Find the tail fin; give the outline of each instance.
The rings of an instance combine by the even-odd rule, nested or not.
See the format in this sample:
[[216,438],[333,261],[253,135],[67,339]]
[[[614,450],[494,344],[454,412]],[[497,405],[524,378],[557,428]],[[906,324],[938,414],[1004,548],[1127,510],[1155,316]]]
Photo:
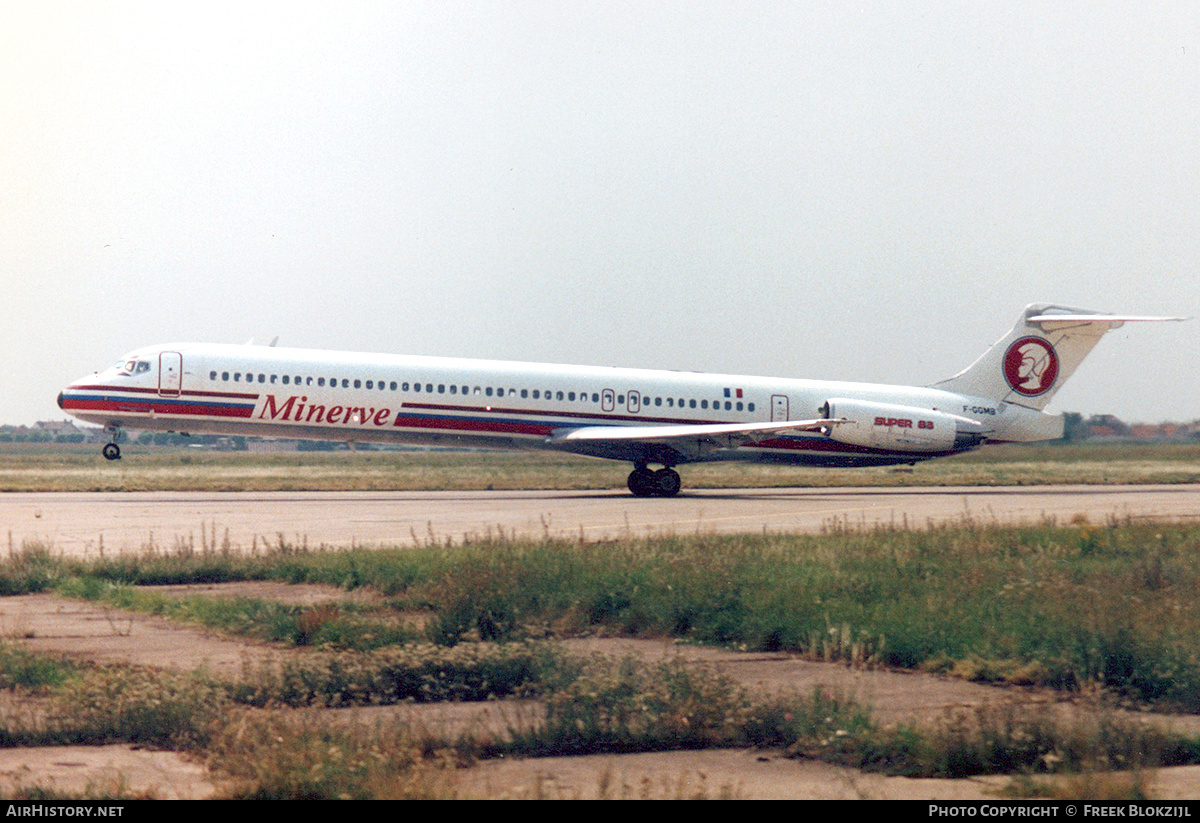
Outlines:
[[1184,320],[1179,317],[1150,317],[1107,315],[1080,309],[1044,304],[1028,305],[1013,329],[966,369],[953,377],[933,385],[938,389],[1012,403],[1036,410],[1043,409],[1105,333],[1121,326],[1124,322]]

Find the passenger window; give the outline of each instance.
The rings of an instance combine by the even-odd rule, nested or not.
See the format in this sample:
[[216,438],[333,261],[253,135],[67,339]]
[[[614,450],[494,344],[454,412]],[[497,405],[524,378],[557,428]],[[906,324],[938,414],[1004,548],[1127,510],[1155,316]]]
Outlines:
[[236,373],[235,371],[234,376],[234,382],[240,382],[241,377],[241,373]]
[[755,411],[755,405],[752,401],[747,404],[748,408],[748,411],[753,412]]
[[210,372],[210,376],[209,379],[212,380],[216,380],[217,376],[217,372],[215,370]]
[[274,374],[270,375],[270,382],[271,384],[275,384],[277,382],[278,376]]
[[688,403],[689,407],[693,409],[697,407],[697,404],[695,399],[689,399]]
[[526,389],[522,389],[519,395],[523,398],[527,398],[528,394],[528,390]]
[[568,393],[568,400],[573,403],[576,399],[576,392],[572,391]]
[[445,385],[443,384],[439,384],[438,387],[438,393],[440,394],[445,393]]
[[365,388],[367,389],[371,389],[375,386],[374,385],[372,380],[367,380],[365,384]]
[[229,379],[229,373],[227,372],[222,372],[222,378],[220,378],[224,381],[228,381]]
[[410,389],[410,384],[407,382],[403,382],[401,385],[401,390],[407,393]]
[[457,386],[452,384],[450,387],[450,392],[453,396],[453,394],[457,394],[458,387]]
[[740,412],[741,411],[743,410],[743,403],[739,400],[736,404],[736,410]]
[[397,387],[397,383],[395,381],[391,381],[393,382],[390,382],[390,390],[392,391],[396,391]]
[[266,381],[266,377],[265,373],[260,373],[258,376],[258,382],[261,383],[265,383]]
[[325,378],[321,377],[317,379],[318,386],[323,387],[325,384]]
[[356,378],[353,382],[353,385],[356,390],[357,389],[361,388],[361,380],[357,379]]
[[732,407],[731,401],[725,401],[724,404],[725,410],[729,411]]
[[534,390],[532,391],[532,395],[533,399],[540,399],[540,390]]

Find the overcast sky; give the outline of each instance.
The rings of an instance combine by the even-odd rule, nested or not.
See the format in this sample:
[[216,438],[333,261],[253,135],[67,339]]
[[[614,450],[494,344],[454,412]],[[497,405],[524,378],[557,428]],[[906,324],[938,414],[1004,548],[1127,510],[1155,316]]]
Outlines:
[[[1200,16],[1194,3],[946,2],[328,2],[0,2],[0,306],[0,424],[64,418],[53,402],[61,386],[151,342],[280,340],[280,345],[923,384],[955,374],[1010,328],[1026,303],[1043,301],[1121,313],[1200,315]],[[1200,318],[1184,324],[1129,325],[1108,336],[1049,407],[1153,422],[1200,418]]]

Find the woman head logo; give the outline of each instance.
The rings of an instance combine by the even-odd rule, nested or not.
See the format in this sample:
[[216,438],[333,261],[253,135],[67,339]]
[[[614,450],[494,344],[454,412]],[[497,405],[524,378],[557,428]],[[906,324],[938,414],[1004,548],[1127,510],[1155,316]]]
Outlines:
[[1009,346],[1004,358],[1003,365],[1004,375],[1010,387],[1020,394],[1031,397],[1043,394],[1052,388],[1058,373],[1058,356],[1049,342],[1039,337],[1026,337],[1017,340]]

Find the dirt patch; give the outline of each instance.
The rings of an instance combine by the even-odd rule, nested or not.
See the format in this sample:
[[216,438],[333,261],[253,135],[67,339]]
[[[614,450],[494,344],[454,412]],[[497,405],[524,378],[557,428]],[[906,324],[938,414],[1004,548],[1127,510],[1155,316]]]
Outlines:
[[313,606],[329,603],[350,603],[367,606],[381,605],[384,599],[374,592],[362,588],[349,591],[330,586],[310,584],[289,584],[270,581],[241,581],[218,584],[194,584],[154,586],[153,591],[170,596],[196,596],[262,599],[290,605]]
[[103,663],[120,663],[191,670],[202,668],[219,675],[239,672],[244,663],[274,654],[265,644],[249,640],[231,640],[200,629],[181,626],[160,617],[140,615],[87,602],[62,598],[47,594],[36,594],[0,598],[0,632],[32,651]]
[[[722,797],[786,799],[904,798],[913,799],[985,799],[993,796],[1008,779],[917,780],[889,777],[784,757],[778,752],[716,750],[712,751],[489,761],[457,773],[455,783],[459,796],[578,798],[609,797]],[[677,655],[712,666],[748,687],[768,693],[808,693],[818,686],[870,706],[881,722],[933,722],[950,714],[1014,702],[1069,713],[1076,709],[1060,695],[1036,690],[990,687],[950,678],[915,673],[853,670],[843,665],[815,663],[784,654],[743,653],[657,641],[622,639],[567,640],[568,649],[618,658],[631,654],[648,659]],[[0,632],[31,650],[87,660],[236,674],[245,664],[279,655],[281,650],[256,641],[230,639],[205,630],[41,593],[0,599]],[[218,791],[203,767],[179,755],[127,746],[0,749],[0,793],[34,785],[79,792],[122,786],[126,792],[174,798],[206,798]],[[410,705],[333,710],[348,723],[373,723],[396,718],[451,737],[470,730],[501,734],[511,725],[534,721],[537,706],[513,700],[482,703]],[[333,587],[254,583],[159,587],[164,593],[269,598],[305,605],[347,600],[347,593]],[[1151,779],[1155,797],[1189,797],[1200,768],[1162,770]],[[1200,718],[1140,714],[1142,718],[1200,734]]]

